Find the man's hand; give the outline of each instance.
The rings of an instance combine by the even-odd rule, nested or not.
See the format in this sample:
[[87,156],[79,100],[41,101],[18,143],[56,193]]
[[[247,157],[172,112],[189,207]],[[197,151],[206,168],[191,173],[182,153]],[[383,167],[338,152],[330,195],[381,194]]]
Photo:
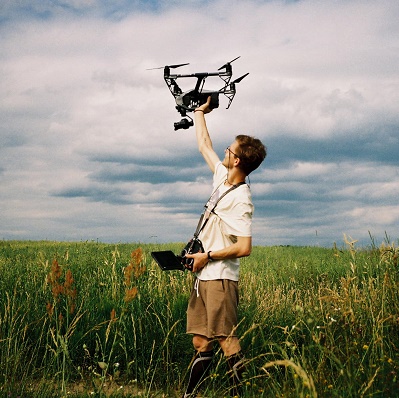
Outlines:
[[194,112],[197,111],[201,111],[205,113],[203,114],[206,114],[212,111],[210,108],[211,97],[209,95],[206,102],[206,103],[203,104],[196,108]]
[[192,267],[192,272],[198,272],[207,265],[208,261],[208,258],[207,253],[196,253],[194,254],[187,254],[186,257],[189,258],[194,259],[193,268]]

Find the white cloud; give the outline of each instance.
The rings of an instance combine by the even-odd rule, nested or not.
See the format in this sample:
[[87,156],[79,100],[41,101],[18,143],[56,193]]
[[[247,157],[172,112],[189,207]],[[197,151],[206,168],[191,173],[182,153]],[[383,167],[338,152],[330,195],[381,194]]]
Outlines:
[[[348,216],[357,234],[367,238],[369,229],[378,234],[384,234],[384,224],[392,229],[397,219],[396,206],[392,199],[398,192],[398,173],[393,149],[397,143],[399,90],[398,61],[398,28],[399,5],[396,1],[366,2],[362,1],[328,2],[303,1],[293,2],[226,1],[204,3],[190,2],[179,8],[174,4],[149,4],[145,12],[132,6],[128,10],[93,1],[75,1],[56,6],[46,2],[32,3],[32,19],[27,11],[22,15],[13,2],[4,3],[4,20],[0,26],[1,63],[0,88],[4,94],[0,105],[1,129],[0,196],[2,224],[0,236],[31,239],[55,236],[64,239],[84,238],[85,234],[111,240],[142,240],[157,234],[153,231],[161,219],[168,239],[183,240],[195,227],[195,210],[207,197],[211,179],[196,150],[193,130],[174,132],[173,123],[181,118],[175,110],[173,99],[163,81],[162,70],[146,70],[170,63],[191,62],[182,71],[215,70],[227,61],[242,55],[233,65],[234,77],[251,72],[237,87],[238,93],[230,109],[224,110],[228,102],[221,98],[221,107],[207,117],[215,148],[221,153],[235,134],[246,132],[264,139],[270,150],[264,166],[251,177],[258,218],[255,222],[256,239],[265,244],[305,244],[318,241],[325,245],[342,237]],[[219,88],[221,82],[208,79],[207,86]],[[180,215],[174,216],[170,207],[174,200]],[[134,181],[138,169],[142,175],[141,181]]]

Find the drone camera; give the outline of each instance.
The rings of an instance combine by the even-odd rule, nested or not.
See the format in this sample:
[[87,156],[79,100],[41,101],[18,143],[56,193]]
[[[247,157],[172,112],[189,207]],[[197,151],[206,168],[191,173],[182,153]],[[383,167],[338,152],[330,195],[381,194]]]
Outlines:
[[193,120],[189,120],[189,119],[184,118],[179,122],[174,123],[174,129],[175,131],[181,129],[187,129],[192,126],[194,125]]

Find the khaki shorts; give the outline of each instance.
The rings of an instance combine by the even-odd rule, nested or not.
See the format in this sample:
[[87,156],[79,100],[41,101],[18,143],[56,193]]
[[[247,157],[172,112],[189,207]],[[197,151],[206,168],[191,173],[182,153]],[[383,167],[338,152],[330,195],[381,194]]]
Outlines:
[[217,337],[236,336],[238,297],[238,282],[224,279],[205,281],[196,279],[194,285],[189,302],[187,312],[187,333],[201,335],[211,339]]

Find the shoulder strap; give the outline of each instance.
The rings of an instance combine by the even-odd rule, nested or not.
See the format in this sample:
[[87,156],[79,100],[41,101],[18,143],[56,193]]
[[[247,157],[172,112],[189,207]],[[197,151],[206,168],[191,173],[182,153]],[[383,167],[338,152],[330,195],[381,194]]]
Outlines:
[[199,220],[196,231],[195,230],[194,237],[197,238],[200,233],[203,229],[208,221],[210,216],[210,213],[213,213],[216,207],[220,200],[230,192],[235,189],[244,184],[245,184],[245,181],[242,182],[238,182],[240,183],[234,185],[229,189],[222,194],[218,199],[211,210],[210,210],[206,219],[204,221],[204,216],[205,212],[202,213]]

